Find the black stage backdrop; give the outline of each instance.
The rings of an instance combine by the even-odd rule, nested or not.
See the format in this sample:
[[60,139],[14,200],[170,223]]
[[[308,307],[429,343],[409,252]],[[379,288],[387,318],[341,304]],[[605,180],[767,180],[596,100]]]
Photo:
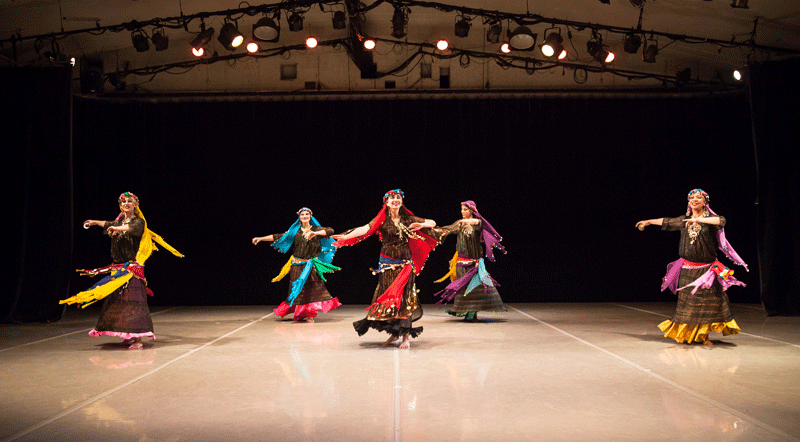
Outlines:
[[751,65],[749,88],[754,136],[759,174],[757,238],[760,267],[761,293],[763,305],[769,315],[785,314],[790,315],[800,315],[800,298],[796,284],[800,276],[800,185],[800,149],[797,144],[800,137],[800,126],[797,119],[800,114],[800,87],[796,80],[800,67],[800,57],[788,60],[763,62]]
[[[737,266],[735,275],[749,285],[729,291],[732,302],[759,302],[756,250],[755,166],[749,107],[744,93],[693,97],[470,99],[312,101],[116,102],[99,99],[76,99],[74,116],[75,178],[75,267],[92,268],[110,263],[108,243],[97,227],[85,232],[79,225],[85,219],[112,219],[118,214],[117,195],[126,190],[138,195],[150,228],[187,256],[181,260],[162,250],[154,254],[145,267],[154,305],[279,304],[288,292],[288,281],[270,282],[288,258],[266,244],[251,245],[251,237],[286,231],[301,206],[311,207],[317,220],[339,232],[368,223],[379,211],[383,193],[398,186],[406,193],[406,206],[416,214],[448,225],[460,217],[460,201],[470,199],[503,236],[509,253],[488,264],[505,302],[670,301],[675,296],[659,291],[666,264],[677,258],[679,234],[651,227],[641,233],[633,225],[640,219],[683,215],[688,191],[699,186],[710,193],[712,208],[728,218],[727,237],[752,268],[749,274]],[[379,240],[372,238],[338,251],[334,263],[344,269],[328,276],[328,290],[346,304],[368,304],[377,280],[368,270],[377,264]],[[445,285],[432,282],[445,274],[456,245],[452,237],[434,251],[417,283],[423,303],[434,302],[433,294]],[[92,285],[91,279],[73,277],[73,291]]]
[[60,319],[63,309],[57,301],[69,295],[71,268],[73,222],[71,136],[71,67],[25,68],[0,67],[0,103],[3,107],[3,116],[0,120],[2,177],[3,239],[2,256],[3,291],[0,297],[0,322],[52,321]]

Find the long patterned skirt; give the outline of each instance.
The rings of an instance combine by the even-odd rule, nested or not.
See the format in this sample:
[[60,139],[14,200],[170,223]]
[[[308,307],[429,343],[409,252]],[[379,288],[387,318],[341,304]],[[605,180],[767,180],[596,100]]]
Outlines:
[[[294,322],[308,317],[315,318],[320,311],[326,313],[342,305],[338,299],[331,296],[324,283],[320,278],[316,271],[312,269],[302,290],[294,301],[293,305],[289,305],[286,301],[282,302],[278,307],[273,310],[276,315],[282,318],[287,314],[292,313]],[[290,287],[289,291],[291,294],[291,284],[298,279],[304,270],[304,266],[293,265],[289,273],[290,279]]]
[[[401,302],[397,309],[383,311],[378,315],[369,314],[363,319],[353,323],[355,329],[360,336],[364,334],[371,328],[381,332],[386,332],[396,337],[400,337],[406,333],[415,338],[422,333],[423,327],[412,327],[412,323],[420,319],[423,315],[422,306],[419,302],[415,285],[415,275],[412,271],[407,282],[404,287]],[[394,268],[388,269],[378,273],[379,281],[372,298],[373,305],[379,297],[384,294],[402,271],[402,267],[398,266]]]
[[[680,343],[705,342],[708,338],[708,334],[712,331],[721,333],[725,336],[740,333],[740,328],[732,317],[727,294],[716,280],[710,289],[698,289],[694,295],[691,288],[678,291],[678,301],[674,316],[658,325],[666,337],[674,339]],[[679,281],[679,288],[691,283],[705,273],[706,269],[682,269]]]
[[135,277],[103,300],[100,316],[96,326],[89,334],[96,337],[103,335],[116,336],[125,339],[138,338],[149,336],[155,341],[152,322],[147,301],[146,284],[141,280]]
[[[451,308],[445,310],[448,314],[459,317],[473,318],[477,312],[483,311],[492,312],[503,312],[507,311],[500,297],[496,287],[486,287],[479,285],[465,295],[466,287],[458,292],[453,300],[455,305]],[[468,272],[474,268],[474,264],[471,266],[456,266],[456,280],[462,277]]]

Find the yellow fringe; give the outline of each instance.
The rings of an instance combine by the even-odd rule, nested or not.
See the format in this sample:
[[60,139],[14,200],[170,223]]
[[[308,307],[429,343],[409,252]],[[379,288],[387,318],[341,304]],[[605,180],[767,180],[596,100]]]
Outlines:
[[282,268],[279,274],[274,278],[273,278],[271,282],[277,282],[284,278],[290,271],[292,266],[293,256],[290,256],[289,260],[287,262]]
[[670,338],[674,339],[679,343],[705,342],[708,338],[708,335],[711,331],[721,333],[725,336],[739,333],[741,331],[735,320],[728,322],[719,322],[699,325],[681,324],[674,323],[670,320],[666,320],[657,326],[664,332],[664,336]]
[[446,280],[449,276],[452,283],[456,280],[457,272],[456,273],[458,252],[456,252],[453,257],[449,262],[450,267],[448,273],[438,280],[434,282],[438,283]]
[[183,255],[163,240],[161,236],[150,230],[147,226],[147,222],[140,208],[136,207],[137,214],[145,223],[145,228],[140,243],[139,249],[136,256],[136,261],[143,265],[150,256],[154,250],[158,250],[155,244],[156,242],[168,250],[174,255],[180,257],[185,257]]
[[80,307],[83,308],[97,301],[101,300],[109,295],[129,281],[134,275],[130,273],[105,284],[90,290],[81,292],[67,299],[59,301],[59,304],[85,304]]

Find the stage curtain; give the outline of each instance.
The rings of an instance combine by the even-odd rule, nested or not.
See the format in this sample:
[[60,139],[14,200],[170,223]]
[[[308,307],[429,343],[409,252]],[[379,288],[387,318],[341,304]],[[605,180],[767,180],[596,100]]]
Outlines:
[[60,319],[64,309],[57,301],[68,296],[71,267],[73,218],[72,213],[71,90],[71,67],[0,67],[0,100],[4,108],[0,131],[3,135],[2,148],[3,218],[3,280],[6,285],[0,298],[0,321],[7,322],[52,321]]
[[800,57],[787,60],[758,63],[749,65],[750,82],[748,86],[757,170],[758,191],[757,230],[757,247],[760,264],[760,296],[768,315],[800,315],[800,298],[796,284],[800,277],[800,176],[797,169],[800,164],[800,126],[797,119],[800,114],[800,86],[797,82],[797,75],[800,70]]

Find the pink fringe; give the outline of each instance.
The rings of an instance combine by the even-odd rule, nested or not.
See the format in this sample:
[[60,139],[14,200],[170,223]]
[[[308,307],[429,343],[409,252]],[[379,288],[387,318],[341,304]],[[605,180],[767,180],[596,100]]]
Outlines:
[[277,315],[282,318],[288,314],[293,312],[293,320],[296,321],[308,317],[314,318],[317,317],[319,311],[326,313],[342,305],[338,299],[334,297],[333,299],[325,301],[313,302],[308,304],[291,306],[284,302],[272,311]]
[[125,339],[138,338],[150,336],[153,340],[157,340],[153,332],[137,333],[132,333],[109,331],[98,331],[93,329],[89,333],[90,336],[95,337],[103,336],[103,335],[119,337]]

